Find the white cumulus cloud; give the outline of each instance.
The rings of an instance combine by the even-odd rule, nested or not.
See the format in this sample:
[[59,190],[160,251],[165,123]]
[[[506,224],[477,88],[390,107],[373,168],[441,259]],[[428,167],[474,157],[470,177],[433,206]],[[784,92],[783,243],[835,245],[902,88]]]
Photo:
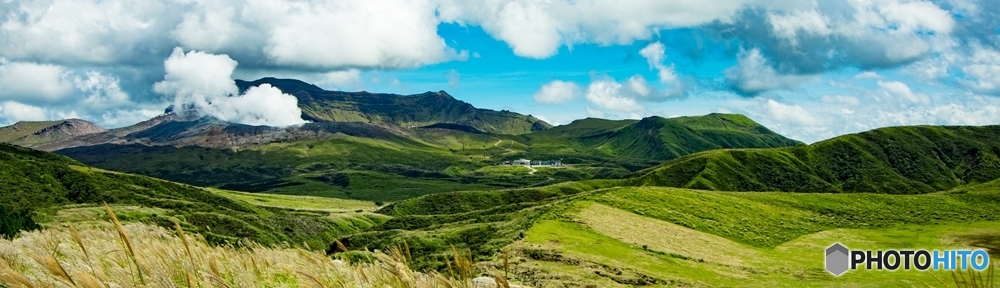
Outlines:
[[228,121],[251,125],[286,126],[305,123],[301,118],[301,111],[297,105],[297,99],[267,84],[253,87],[238,95],[238,90],[231,76],[238,63],[225,55],[217,55],[195,51],[185,52],[178,47],[164,63],[166,73],[164,80],[155,84],[154,90],[159,93],[172,96],[174,105],[183,109],[195,110],[202,115],[207,115]]
[[741,50],[736,67],[728,68],[725,72],[726,79],[730,86],[739,93],[746,95],[755,95],[764,92],[777,89],[793,90],[801,83],[816,78],[811,76],[789,75],[781,74],[776,71],[758,49]]
[[668,66],[664,64],[666,57],[666,48],[661,42],[655,42],[648,45],[644,48],[640,50],[640,55],[646,59],[650,69],[654,69],[658,72],[657,75],[661,84],[669,86],[664,92],[654,94],[658,98],[681,97],[685,95],[684,86],[672,65]]
[[49,64],[42,64],[27,62],[10,62],[0,58],[0,99],[23,101],[36,103],[55,102],[63,99],[73,92],[73,83],[65,67]]
[[967,58],[968,62],[961,69],[965,75],[963,82],[966,86],[981,92],[1000,94],[1000,51],[978,45],[973,48],[971,57]]
[[634,96],[629,95],[637,93],[629,88],[613,80],[598,80],[591,83],[588,88],[585,97],[588,103],[592,104],[601,109],[622,112],[629,112],[633,113],[645,110],[645,106],[636,101]]
[[664,28],[690,27],[705,24],[717,20],[727,21],[738,11],[748,6],[791,8],[809,6],[805,1],[727,0],[710,4],[694,1],[662,1],[650,0],[628,1],[611,1],[593,0],[579,1],[563,0],[541,1],[516,0],[479,1],[439,0],[439,17],[445,22],[480,25],[493,37],[507,43],[517,55],[534,58],[545,58],[556,54],[561,46],[580,43],[613,44],[627,44],[637,40],[648,39]]
[[533,98],[537,103],[546,104],[561,104],[577,99],[582,92],[582,90],[576,83],[558,80],[555,80],[545,84],[535,93]]
[[332,85],[337,88],[341,89],[345,87],[355,87],[361,85],[363,82],[360,70],[356,69],[348,69],[348,70],[329,72],[324,74],[322,79],[318,82],[324,83],[328,83]]
[[860,100],[855,97],[851,96],[835,95],[825,95],[821,97],[821,102],[825,103],[836,104],[843,104],[853,106],[860,104]]
[[930,104],[930,97],[926,94],[913,92],[907,84],[897,81],[879,81],[877,84],[882,94],[891,98],[898,99],[903,99],[913,103],[922,104]]
[[457,70],[453,69],[452,69],[444,75],[450,87],[455,88],[458,86],[461,80],[461,75]]
[[812,113],[805,108],[799,105],[781,103],[772,99],[768,99],[765,105],[767,113],[777,121],[787,122],[803,126],[816,126],[821,123]]
[[268,36],[263,50],[273,63],[281,65],[322,68],[365,67],[410,68],[460,58],[463,54],[448,47],[437,33],[438,20],[435,14],[435,6],[428,1],[361,0],[335,1],[249,0],[243,10],[242,16],[249,22],[259,25]]
[[0,55],[13,59],[33,59],[63,64],[85,63],[90,64],[113,64],[141,60],[145,53],[162,51],[162,45],[167,44],[165,31],[178,20],[176,10],[170,9],[169,5],[158,0],[142,1],[105,0],[42,0],[38,1],[5,1],[0,20],[0,50]]
[[51,118],[48,112],[43,108],[25,104],[14,101],[5,101],[0,104],[0,114],[6,119],[11,122],[24,121],[39,121],[48,120]]

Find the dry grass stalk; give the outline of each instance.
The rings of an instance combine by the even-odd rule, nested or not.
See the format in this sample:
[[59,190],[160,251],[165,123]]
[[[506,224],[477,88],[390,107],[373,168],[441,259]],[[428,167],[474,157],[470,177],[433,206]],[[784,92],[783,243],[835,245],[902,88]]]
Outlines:
[[28,278],[22,274],[13,270],[8,270],[0,272],[0,281],[9,285],[16,287],[27,287],[32,288],[36,287],[32,281]]
[[35,259],[43,266],[53,275],[57,276],[61,279],[75,286],[76,284],[72,277],[65,270],[55,257],[55,251],[50,254],[46,254],[47,257]]
[[[461,257],[454,246],[452,246],[452,251],[456,268],[459,275],[458,280],[464,283],[471,281],[472,271],[472,262],[470,258]],[[470,256],[471,258],[471,249],[470,251]]]
[[105,287],[101,283],[99,279],[94,276],[90,274],[81,272],[75,273],[73,278],[76,279],[76,286],[83,288],[101,288]]
[[349,251],[343,243],[337,239],[334,239],[337,249],[341,250],[339,251],[342,252],[349,252]]
[[194,261],[193,257],[191,253],[190,245],[188,241],[187,237],[183,230],[183,229],[180,224],[179,221],[174,221],[176,231],[178,236],[181,240],[184,246],[185,250],[185,252],[192,264]]
[[327,286],[325,285],[324,285],[322,281],[321,281],[317,278],[307,273],[303,272],[299,272],[297,273],[303,276],[307,279],[311,281],[310,282],[306,282],[316,285],[314,287],[322,288]]
[[504,248],[503,251],[503,260],[504,276],[505,278],[509,277],[509,248]]
[[410,252],[410,248],[407,241],[404,240],[403,242],[406,255],[405,261],[404,263],[408,266],[412,264],[412,256]]
[[104,203],[107,212],[110,218],[110,220],[115,227],[118,234],[122,241],[125,245],[127,249],[128,255],[132,262],[135,266],[137,275],[140,282],[145,286],[145,280],[143,275],[142,270],[137,259],[137,255],[130,239],[124,228],[119,221],[110,206],[106,203]]
[[82,239],[79,234],[78,230],[73,225],[69,225],[69,229],[72,237],[73,239],[78,245],[84,254],[87,260],[88,264],[91,264],[90,256],[84,244]]
[[[210,245],[199,235],[185,233],[176,225],[170,230],[157,226],[139,223],[121,223],[107,205],[110,223],[71,227],[55,227],[39,231],[23,232],[16,239],[0,239],[0,283],[9,287],[65,287],[74,284],[78,287],[171,287],[179,286],[196,287],[287,287],[319,285],[325,287],[470,287],[471,259],[453,249],[453,258],[447,262],[461,279],[434,273],[418,273],[408,268],[412,255],[406,250],[398,248],[383,252],[375,251],[376,261],[372,263],[346,263],[332,260],[324,254],[288,247],[266,247],[249,242],[244,248]],[[59,255],[50,255],[59,239],[81,249],[59,249]],[[135,279],[139,272],[144,276],[143,280]],[[33,255],[48,255],[34,260]]]
[[198,287],[197,283],[194,278],[189,271],[185,271],[185,278],[188,288],[194,288]]
[[493,274],[493,275],[498,284],[499,287],[506,288],[510,288],[510,285],[506,276],[502,275],[498,272],[494,273]]
[[216,256],[217,255],[212,254],[211,256],[210,254],[208,261],[210,270],[213,275],[213,276],[217,277],[221,279],[222,278],[222,274],[218,266],[218,262]]
[[210,281],[214,283],[218,286],[227,288],[231,288],[231,286],[226,283],[226,281],[219,277],[215,275],[210,275],[208,276],[210,280]]

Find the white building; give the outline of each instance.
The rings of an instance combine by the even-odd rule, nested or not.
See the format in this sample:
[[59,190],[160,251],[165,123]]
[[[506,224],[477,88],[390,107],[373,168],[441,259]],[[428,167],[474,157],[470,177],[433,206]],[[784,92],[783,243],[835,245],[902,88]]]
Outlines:
[[529,166],[531,165],[531,161],[527,159],[517,159],[519,160],[514,160],[512,163],[512,165]]

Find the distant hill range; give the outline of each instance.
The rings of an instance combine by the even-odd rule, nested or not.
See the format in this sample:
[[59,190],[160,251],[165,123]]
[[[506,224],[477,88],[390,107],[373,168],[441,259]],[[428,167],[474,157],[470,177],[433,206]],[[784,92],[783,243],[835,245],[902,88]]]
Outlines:
[[243,149],[279,142],[292,142],[308,139],[323,139],[336,134],[391,141],[407,140],[435,142],[414,131],[447,131],[452,134],[503,135],[526,148],[525,155],[550,156],[585,155],[663,161],[701,151],[724,148],[764,148],[793,146],[801,143],[784,137],[742,115],[724,114],[711,114],[704,116],[671,118],[651,117],[640,120],[613,120],[586,118],[553,129],[550,125],[531,116],[512,112],[481,109],[453,98],[444,91],[410,95],[382,94],[327,91],[299,80],[264,78],[251,82],[236,80],[240,89],[267,83],[298,98],[303,118],[313,122],[302,125],[284,128],[236,124],[209,117],[185,116],[170,112],[130,126],[112,129],[105,129],[85,120],[76,119],[53,121],[23,121],[0,129],[0,142],[48,151],[99,145],[191,146],[226,149]]
[[[267,83],[298,97],[304,118],[313,122],[284,128],[237,124],[209,117],[188,116],[196,113],[167,113],[128,127],[105,129],[79,119],[44,122],[21,122],[0,129],[0,141],[36,149],[55,152],[100,168],[139,174],[196,185],[221,187],[249,191],[291,191],[297,193],[328,195],[328,191],[341,191],[336,196],[363,197],[360,193],[384,191],[412,196],[441,191],[520,187],[533,184],[601,178],[619,178],[638,170],[693,153],[714,149],[788,147],[802,144],[778,134],[742,115],[724,114],[673,118],[651,117],[639,120],[611,120],[587,118],[554,128],[533,117],[510,112],[479,109],[439,92],[405,96],[388,94],[354,93],[327,91],[301,81],[266,78],[252,82],[237,81],[241,88]],[[499,178],[478,169],[509,159],[561,160],[581,168],[528,177]]]
[[470,104],[456,99],[444,91],[433,92],[411,95],[406,95],[360,92],[328,91],[302,81],[289,79],[263,78],[252,82],[237,80],[236,85],[243,91],[249,88],[263,84],[269,84],[288,94],[296,97],[303,112],[303,119],[314,122],[357,122],[377,124],[390,124],[406,127],[419,127],[443,123],[458,124],[471,127],[487,133],[517,135],[548,129],[551,125],[530,115],[524,115],[512,112],[476,108]]
[[740,191],[850,192],[871,192],[901,194],[912,194],[946,190],[968,183],[982,183],[1000,178],[1000,126],[969,127],[961,126],[910,126],[884,128],[856,134],[845,135],[805,146],[771,149],[742,149],[709,151],[686,156],[637,173],[635,185],[669,186],[711,190]]

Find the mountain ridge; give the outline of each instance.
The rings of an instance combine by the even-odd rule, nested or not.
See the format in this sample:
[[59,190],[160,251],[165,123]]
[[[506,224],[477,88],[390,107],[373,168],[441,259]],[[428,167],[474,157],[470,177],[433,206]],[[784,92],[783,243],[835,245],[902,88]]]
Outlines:
[[[285,128],[241,125],[203,118],[199,120],[165,122],[143,131],[133,132],[118,140],[57,150],[61,154],[104,169],[129,172],[196,185],[250,191],[301,193],[371,200],[395,200],[402,196],[468,189],[512,188],[535,184],[592,179],[620,178],[634,171],[694,152],[727,147],[780,147],[800,144],[767,130],[725,131],[718,127],[690,128],[666,118],[648,118],[644,120],[619,120],[587,119],[526,135],[509,135],[486,133],[472,127],[456,124],[438,124],[422,127],[406,128],[391,124],[376,124],[360,122],[316,122]],[[504,168],[492,168],[505,160],[517,159],[558,160],[578,168],[549,170],[540,174],[521,176],[507,174]],[[729,114],[693,117],[688,122],[707,117],[712,122],[735,117]],[[684,139],[664,137],[660,135],[682,135]],[[620,140],[631,135],[643,135],[634,139]],[[744,126],[756,128],[759,124],[753,123]],[[392,192],[395,196],[378,194]],[[670,151],[659,147],[673,147]]]
[[456,99],[445,91],[432,92],[428,91],[420,94],[404,95],[384,93],[329,91],[299,80],[267,77],[252,81],[235,80],[241,92],[251,87],[267,84],[296,97],[303,112],[302,119],[314,122],[365,122],[377,124],[393,124],[405,127],[419,127],[437,124],[458,124],[472,127],[485,132],[514,135],[525,134],[550,128],[551,125],[530,115],[524,115],[504,110],[498,111],[489,109],[477,108],[466,102]]
[[660,186],[726,191],[863,192],[906,194],[925,193],[946,190],[969,183],[984,183],[1000,177],[1000,125],[982,126],[935,126],[924,125],[889,127],[840,136],[808,145],[784,148],[715,150],[692,154],[636,173],[633,185]]

